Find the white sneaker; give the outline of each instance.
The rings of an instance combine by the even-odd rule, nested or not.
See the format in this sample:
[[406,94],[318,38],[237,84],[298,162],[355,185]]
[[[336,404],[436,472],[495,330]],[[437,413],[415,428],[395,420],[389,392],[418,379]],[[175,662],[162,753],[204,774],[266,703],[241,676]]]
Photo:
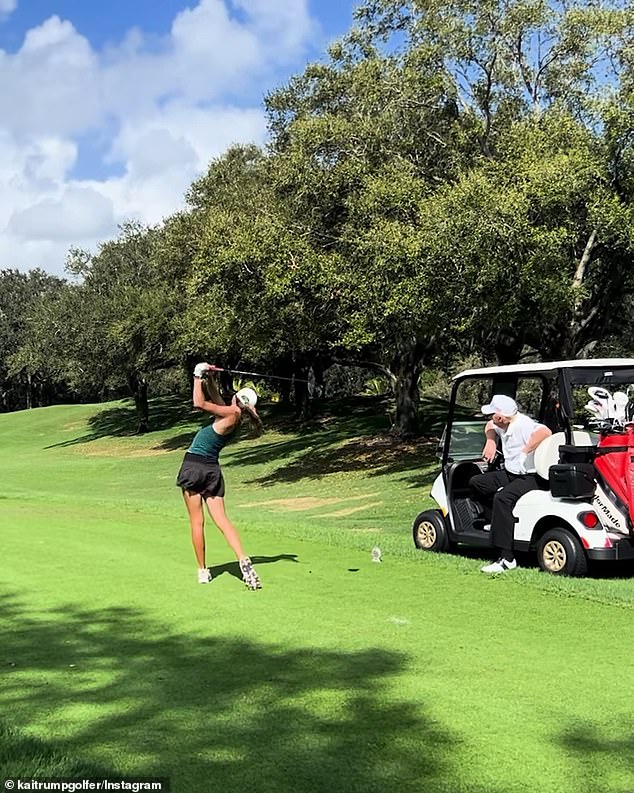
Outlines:
[[509,561],[501,557],[499,560],[481,568],[481,572],[489,574],[497,574],[506,572],[517,568],[517,563],[515,559]]
[[491,524],[486,524],[483,526],[483,530],[487,532],[489,532],[491,529]]
[[212,580],[212,576],[210,570],[207,568],[202,568],[198,570],[198,583],[203,584],[210,583]]

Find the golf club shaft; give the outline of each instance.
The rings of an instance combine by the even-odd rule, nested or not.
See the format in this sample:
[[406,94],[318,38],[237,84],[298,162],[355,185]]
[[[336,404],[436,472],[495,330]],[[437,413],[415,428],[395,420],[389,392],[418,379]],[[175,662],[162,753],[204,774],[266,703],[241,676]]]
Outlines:
[[293,377],[288,377],[265,374],[261,373],[236,370],[225,368],[218,368],[218,370],[234,374],[242,375],[265,378],[266,379],[272,379],[310,384],[309,380]]

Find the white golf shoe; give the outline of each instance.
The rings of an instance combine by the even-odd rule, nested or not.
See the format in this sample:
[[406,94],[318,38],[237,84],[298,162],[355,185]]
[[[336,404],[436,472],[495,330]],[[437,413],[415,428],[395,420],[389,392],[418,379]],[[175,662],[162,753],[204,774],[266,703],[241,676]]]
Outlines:
[[198,583],[202,584],[211,583],[212,579],[211,571],[207,568],[202,568],[198,570]]
[[239,560],[239,565],[243,578],[244,582],[248,589],[255,590],[263,588],[260,580],[252,565],[252,563],[249,557],[244,558]]
[[481,568],[481,572],[489,574],[497,574],[516,569],[518,565],[515,559],[509,561],[503,558],[501,558],[496,561],[488,565],[486,565]]

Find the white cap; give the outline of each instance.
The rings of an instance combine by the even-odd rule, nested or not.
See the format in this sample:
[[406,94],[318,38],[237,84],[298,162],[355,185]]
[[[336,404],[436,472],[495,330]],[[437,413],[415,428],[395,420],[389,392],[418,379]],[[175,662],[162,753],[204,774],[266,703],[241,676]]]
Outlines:
[[505,395],[494,395],[490,403],[481,407],[481,412],[486,415],[489,414],[498,414],[509,417],[515,415],[518,411],[518,406],[514,399]]
[[255,407],[256,403],[257,405],[258,398],[257,394],[253,388],[246,387],[239,390],[236,394],[237,401],[241,403],[244,406]]

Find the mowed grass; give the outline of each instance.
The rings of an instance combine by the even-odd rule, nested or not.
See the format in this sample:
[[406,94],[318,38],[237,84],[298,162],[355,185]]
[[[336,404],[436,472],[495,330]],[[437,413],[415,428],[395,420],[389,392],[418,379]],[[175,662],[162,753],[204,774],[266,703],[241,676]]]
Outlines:
[[[626,568],[600,568],[585,580],[551,578],[529,567],[493,580],[479,574],[480,555],[426,555],[412,549],[410,526],[416,513],[431,504],[426,494],[435,468],[432,443],[394,445],[381,432],[388,426],[375,402],[333,406],[329,416],[300,432],[271,410],[266,436],[229,445],[224,454],[228,506],[265,585],[258,593],[244,590],[229,550],[212,526],[208,531],[208,561],[216,576],[209,586],[198,586],[185,513],[174,480],[183,452],[200,420],[174,400],[153,405],[159,430],[142,437],[128,434],[133,419],[128,404],[56,407],[0,416],[0,534],[2,541],[0,632],[0,776],[99,774],[170,777],[173,791],[292,791],[429,792],[582,791],[620,793],[634,789],[634,738],[629,691],[634,619],[634,580]],[[380,545],[383,563],[371,563],[371,548]]]

